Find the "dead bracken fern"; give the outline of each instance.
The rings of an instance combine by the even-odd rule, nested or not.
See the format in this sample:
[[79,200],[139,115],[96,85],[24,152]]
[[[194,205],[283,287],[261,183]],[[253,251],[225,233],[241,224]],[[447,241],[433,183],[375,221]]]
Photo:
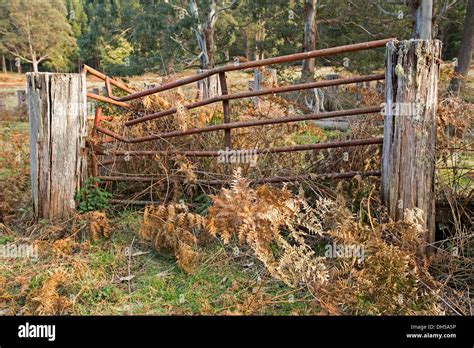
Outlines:
[[32,300],[38,304],[34,312],[34,313],[40,315],[63,314],[66,309],[70,306],[70,302],[68,298],[59,294],[58,289],[67,281],[68,275],[64,270],[57,270],[46,280],[45,280],[41,288],[34,294],[32,294],[33,298]]
[[[227,244],[234,235],[240,244],[245,244],[251,247],[256,256],[273,276],[291,286],[295,286],[301,283],[324,283],[328,275],[325,266],[306,243],[304,238],[311,233],[317,233],[320,229],[321,223],[315,215],[309,220],[305,211],[301,210],[302,204],[301,200],[293,197],[290,191],[285,188],[277,189],[264,185],[254,189],[249,187],[248,182],[237,173],[230,189],[223,189],[219,195],[212,197],[213,205],[209,208],[206,227],[211,235],[218,236]],[[283,236],[286,231],[287,236]]]
[[204,227],[204,218],[200,215],[189,212],[188,207],[184,204],[169,204],[171,205],[150,206],[146,206],[143,218],[143,223],[140,230],[141,237],[151,242],[154,247],[160,251],[164,250],[174,253],[178,264],[185,272],[192,273],[198,257],[197,246],[197,239],[195,233]]
[[[261,261],[272,276],[293,287],[306,286],[328,314],[369,314],[373,315],[418,314],[442,314],[444,309],[440,306],[437,291],[441,285],[434,280],[427,271],[428,261],[420,252],[424,246],[421,216],[417,210],[406,210],[403,221],[393,222],[388,219],[361,224],[342,203],[320,197],[311,206],[301,195],[295,196],[285,188],[280,189],[263,186],[252,188],[237,173],[230,189],[223,189],[219,195],[212,197],[213,205],[209,208],[206,225],[210,233],[220,237],[226,244],[233,241],[250,246],[257,258]],[[329,244],[361,248],[364,256],[352,254],[336,255],[321,254],[320,248]]]
[[339,257],[327,258],[327,264],[330,269],[330,280],[321,287],[311,289],[322,305],[332,314],[395,315],[410,315],[417,314],[434,315],[443,313],[443,308],[439,305],[440,301],[437,297],[437,291],[442,285],[434,281],[428,271],[428,261],[420,252],[424,245],[421,214],[417,209],[411,210],[406,210],[402,221],[393,222],[388,219],[382,219],[381,222],[373,221],[369,224],[359,223],[343,205],[337,205],[338,213],[333,215],[337,222],[336,227],[326,232],[333,242],[339,245],[356,245],[362,247],[364,252],[364,257],[360,259],[353,257]]
[[82,214],[76,214],[74,217],[72,227],[71,229],[74,235],[79,231],[84,230],[89,240],[93,241],[97,241],[101,238],[109,238],[111,229],[109,223],[109,221],[105,213],[100,211],[93,211]]

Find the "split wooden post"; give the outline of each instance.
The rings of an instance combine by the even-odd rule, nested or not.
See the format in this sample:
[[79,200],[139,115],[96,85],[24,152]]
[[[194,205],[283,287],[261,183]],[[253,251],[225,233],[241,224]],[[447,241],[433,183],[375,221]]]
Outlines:
[[[254,69],[254,77],[252,89],[253,91],[257,91],[261,90],[261,86],[262,78],[260,70],[256,69]],[[259,98],[257,97],[252,97],[254,107],[257,108],[259,107]]]
[[420,208],[423,213],[424,225],[426,231],[426,241],[430,243],[434,241],[435,235],[435,208],[434,191],[437,95],[440,64],[441,42],[437,40],[409,40],[407,41],[395,41],[387,43],[386,74],[386,87],[384,111],[384,137],[382,163],[382,199],[391,217],[396,220],[401,220],[406,209]]
[[84,74],[32,73],[27,73],[27,96],[29,111],[31,179],[33,206],[35,217],[52,220],[59,220],[68,218],[75,207],[74,195],[87,175],[87,161],[85,143],[87,132],[86,82]]
[[[197,82],[197,86],[199,93],[199,100],[201,100],[214,97],[220,94],[221,92],[221,87],[219,83],[219,79],[217,75],[212,75],[208,77],[203,79],[202,79]],[[207,71],[202,69],[198,71],[198,75]]]
[[[223,112],[224,118],[223,123],[231,123],[230,106],[229,100],[223,100]],[[221,88],[221,95],[227,95],[228,93],[226,78],[225,72],[221,72],[219,75],[219,80]],[[232,146],[231,139],[231,129],[226,129],[224,134],[224,138],[225,146],[226,151],[230,151]],[[226,164],[226,171],[229,176],[232,172],[232,168],[230,164]]]
[[20,107],[24,105],[26,101],[26,92],[23,90],[17,90],[17,106]]
[[[231,119],[230,118],[230,109],[229,100],[223,100],[223,107],[224,123],[230,123]],[[226,79],[225,72],[221,72],[220,74],[219,72],[219,79],[221,87],[221,95],[227,95],[228,93]],[[231,147],[231,136],[230,129],[226,129],[225,132],[225,146],[230,149]]]

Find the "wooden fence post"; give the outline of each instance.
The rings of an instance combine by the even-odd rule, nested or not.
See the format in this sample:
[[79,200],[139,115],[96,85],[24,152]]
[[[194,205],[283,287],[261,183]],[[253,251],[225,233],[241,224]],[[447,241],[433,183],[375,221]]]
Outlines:
[[[261,90],[261,86],[262,78],[260,70],[256,69],[254,69],[254,77],[252,89],[253,91],[257,91]],[[257,97],[252,97],[254,107],[257,108],[259,107],[259,98]]]
[[426,230],[426,242],[433,242],[435,237],[435,209],[434,190],[436,130],[437,95],[441,47],[441,41],[409,40],[407,41],[395,41],[387,43],[386,74],[386,88],[384,110],[384,136],[382,162],[382,200],[392,218],[396,220],[402,219],[405,209],[419,208],[423,212],[424,226]]
[[29,111],[31,179],[33,205],[35,217],[53,220],[58,220],[67,218],[75,207],[74,196],[87,174],[87,162],[85,146],[85,139],[87,135],[87,126],[86,87],[85,74],[27,73],[27,96]]
[[[208,77],[198,81],[197,84],[198,91],[199,95],[199,100],[201,100],[214,97],[220,95],[221,91],[221,87],[219,83],[219,79],[217,75],[212,75]],[[200,74],[206,71],[207,70],[200,70],[199,69],[198,74]]]
[[[229,100],[223,100],[223,112],[224,118],[223,123],[231,123],[230,105]],[[228,95],[228,92],[225,72],[221,72],[218,76],[219,76],[219,81],[221,88],[221,95]],[[232,145],[231,138],[231,129],[226,129],[224,135],[224,139],[226,152],[231,150]],[[232,167],[230,163],[226,163],[226,171],[227,175],[232,175]]]
[[20,107],[25,104],[26,100],[26,92],[23,90],[17,90],[17,106]]

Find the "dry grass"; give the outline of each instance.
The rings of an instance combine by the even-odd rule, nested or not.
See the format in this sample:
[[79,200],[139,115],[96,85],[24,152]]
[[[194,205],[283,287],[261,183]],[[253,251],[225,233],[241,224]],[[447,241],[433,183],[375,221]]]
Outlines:
[[[17,127],[10,116],[2,125],[0,137],[0,244],[23,243],[38,246],[39,259],[13,259],[0,263],[0,314],[247,314],[368,314],[372,315],[471,314],[473,236],[466,219],[471,214],[464,202],[473,195],[468,171],[459,170],[453,175],[438,167],[437,176],[448,176],[446,181],[438,180],[437,194],[447,202],[450,210],[445,235],[435,246],[437,253],[429,260],[418,252],[424,247],[418,211],[407,211],[404,221],[390,222],[378,200],[378,180],[357,178],[335,184],[305,182],[300,185],[250,187],[247,180],[268,176],[369,169],[378,169],[380,158],[379,147],[374,146],[301,153],[262,156],[256,168],[244,163],[239,176],[233,177],[215,160],[189,159],[171,154],[143,160],[118,161],[103,174],[156,174],[161,180],[153,185],[107,185],[108,189],[127,198],[160,200],[163,205],[135,212],[111,209],[74,216],[70,221],[54,225],[32,219],[29,192],[27,127]],[[348,133],[326,132],[310,123],[291,124],[233,131],[234,147],[244,149],[283,146],[341,138],[363,138],[380,135],[380,127],[367,125],[380,123],[380,115],[362,117],[351,123]],[[467,162],[469,125],[466,121],[472,106],[454,99],[442,99],[440,107],[439,166],[453,164],[456,148],[461,148],[459,158]],[[188,111],[131,128],[122,127],[130,113],[103,124],[128,138],[222,122],[221,105]],[[132,146],[111,142],[107,147],[128,150],[217,150],[223,147],[223,135],[211,133]],[[246,101],[232,103],[232,120],[267,119],[288,114],[293,101],[270,97],[262,99],[258,110]],[[149,113],[180,105],[193,93],[180,91],[160,97],[146,98],[140,106]],[[361,246],[365,257],[326,257],[325,247],[332,244]],[[360,106],[378,105],[380,97],[371,90],[363,90]],[[226,179],[229,185],[224,189],[196,184],[198,179]],[[201,240],[210,241],[205,229],[218,238],[204,246],[198,245]],[[196,203],[198,197],[206,197],[212,192],[212,203]],[[353,102],[354,91],[349,88],[346,103]],[[448,138],[442,130],[448,125],[454,129]],[[342,161],[344,152],[348,153],[348,161]]]
[[27,127],[24,123],[16,123],[7,120],[17,117],[9,114],[0,115],[0,212],[0,223],[5,222],[17,212],[19,207],[23,207],[29,198],[25,194],[29,187],[29,155]]
[[26,75],[24,74],[10,73],[0,73],[0,88],[19,87],[24,87],[26,83]]

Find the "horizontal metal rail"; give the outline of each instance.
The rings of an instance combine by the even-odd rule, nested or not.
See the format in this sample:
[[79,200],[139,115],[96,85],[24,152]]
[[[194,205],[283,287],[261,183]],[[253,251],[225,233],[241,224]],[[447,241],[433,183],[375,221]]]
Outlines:
[[[236,148],[228,151],[247,151],[250,153],[258,155],[263,154],[278,153],[304,151],[316,150],[332,148],[345,147],[380,144],[383,144],[383,138],[379,138],[359,139],[355,140],[337,141],[311,144],[290,146],[269,148],[240,150]],[[181,155],[189,157],[217,157],[223,154],[223,150],[217,151],[167,151],[163,150],[159,151],[145,151],[147,150],[129,151],[119,150],[108,152],[101,149],[95,145],[94,150],[95,155],[128,156],[145,156],[168,155]],[[115,160],[103,161],[102,164],[109,163],[113,163]]]
[[[383,47],[389,42],[397,39],[393,38],[373,41],[348,45],[317,50],[272,58],[265,59],[257,61],[252,61],[236,64],[230,64],[208,70],[200,74],[195,75],[145,90],[127,95],[117,99],[121,101],[128,101],[146,96],[198,81],[213,75],[223,72],[247,69],[270,65],[290,62],[325,56],[329,56],[344,53],[382,47]],[[112,80],[109,82],[113,84]]]
[[315,120],[346,116],[354,116],[362,114],[378,113],[383,109],[377,105],[376,107],[370,107],[320,113],[315,113],[297,116],[293,116],[271,119],[236,122],[221,124],[198,128],[193,128],[182,131],[175,131],[148,136],[135,138],[127,138],[101,127],[96,127],[97,131],[110,136],[120,141],[127,143],[137,143],[187,135],[201,133],[210,132],[220,130],[240,128],[285,123],[310,120]]
[[[318,88],[334,86],[355,83],[370,81],[383,80],[385,79],[385,74],[375,74],[371,75],[353,77],[320,81],[273,88],[255,91],[243,92],[225,95],[221,95],[185,105],[183,105],[184,109],[188,110],[214,103],[229,100],[246,98],[264,95],[283,93],[314,88]],[[125,122],[125,126],[129,126],[141,123],[173,114],[177,112],[177,108],[171,108],[166,110],[165,110]]]
[[[276,183],[283,182],[292,182],[308,180],[346,179],[358,176],[380,176],[382,171],[376,170],[372,171],[354,171],[342,173],[307,174],[307,175],[265,178],[256,180],[250,180],[250,184]],[[163,178],[157,177],[145,177],[123,176],[99,176],[99,179],[103,181],[115,181],[138,182],[156,182],[164,179]],[[230,183],[230,180],[196,180],[195,184],[218,185]]]
[[98,132],[103,134],[108,135],[114,139],[127,143],[131,143],[129,139],[118,134],[110,130],[98,126],[94,129]]
[[96,70],[91,67],[84,64],[83,67],[83,73],[89,73],[94,76],[105,81],[108,77],[110,84],[111,84],[129,93],[135,93],[136,91],[128,87],[124,84],[111,78],[104,74]]
[[93,93],[87,92],[86,95],[89,98],[100,101],[108,103],[129,109],[133,108],[132,107],[132,106],[124,102],[118,101],[111,98],[99,95]]

